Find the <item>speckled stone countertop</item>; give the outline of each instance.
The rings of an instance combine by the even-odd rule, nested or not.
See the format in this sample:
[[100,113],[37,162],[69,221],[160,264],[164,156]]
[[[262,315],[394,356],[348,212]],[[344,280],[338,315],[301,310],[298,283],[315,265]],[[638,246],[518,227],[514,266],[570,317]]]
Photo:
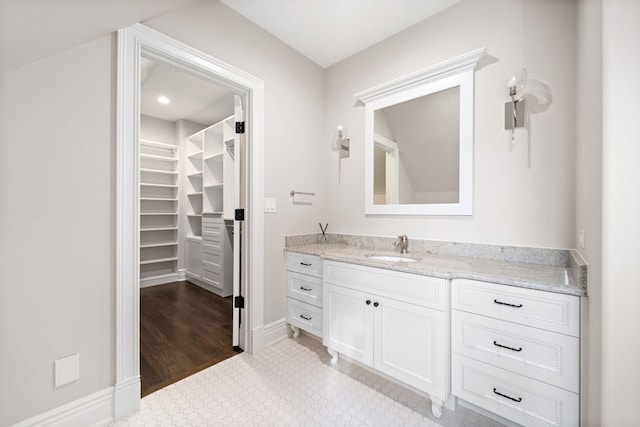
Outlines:
[[410,240],[409,256],[419,260],[414,262],[381,261],[368,258],[367,254],[400,253],[392,247],[395,239],[342,235],[328,235],[328,243],[318,243],[318,235],[300,235],[285,238],[285,249],[289,251],[319,256],[323,259],[448,279],[469,279],[572,295],[587,296],[587,266],[576,250],[546,249],[506,246]]

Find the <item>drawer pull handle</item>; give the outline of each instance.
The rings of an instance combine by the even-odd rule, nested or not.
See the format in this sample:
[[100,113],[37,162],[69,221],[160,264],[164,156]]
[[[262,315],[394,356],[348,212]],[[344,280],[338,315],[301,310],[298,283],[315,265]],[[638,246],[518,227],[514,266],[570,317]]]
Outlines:
[[497,343],[494,339],[493,343],[495,346],[511,350],[517,352],[519,352],[523,350],[521,347],[517,349],[515,348],[510,347]]
[[522,398],[521,397],[517,398],[517,399],[501,393],[497,391],[497,390],[494,386],[493,391],[494,393],[502,397],[504,397],[513,401],[517,402],[521,402],[522,400]]
[[308,321],[312,319],[312,317],[304,315],[305,314],[301,314],[300,317],[301,318]]
[[499,301],[495,299],[494,298],[494,303],[501,305],[504,305],[512,307],[519,308],[523,307],[523,305],[521,304],[512,304]]
[[366,300],[366,305],[370,305],[371,304],[371,300]]
[[374,304],[374,307],[378,307],[379,306],[379,302],[374,302],[373,306]]
[[307,267],[309,267],[313,264],[309,263],[299,262],[301,263],[299,264]]
[[304,291],[308,291],[306,292],[312,291],[312,288],[308,288],[301,286],[300,285],[300,289]]

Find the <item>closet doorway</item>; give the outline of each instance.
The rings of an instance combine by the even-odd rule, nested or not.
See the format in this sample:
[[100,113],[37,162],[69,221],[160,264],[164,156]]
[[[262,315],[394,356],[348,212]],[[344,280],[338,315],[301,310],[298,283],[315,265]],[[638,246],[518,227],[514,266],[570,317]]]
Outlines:
[[144,396],[234,355],[239,351],[237,310],[233,309],[233,295],[240,295],[241,223],[235,219],[236,209],[240,207],[245,185],[242,176],[244,150],[242,97],[227,86],[143,54],[140,59],[139,186],[140,361],[141,391]]

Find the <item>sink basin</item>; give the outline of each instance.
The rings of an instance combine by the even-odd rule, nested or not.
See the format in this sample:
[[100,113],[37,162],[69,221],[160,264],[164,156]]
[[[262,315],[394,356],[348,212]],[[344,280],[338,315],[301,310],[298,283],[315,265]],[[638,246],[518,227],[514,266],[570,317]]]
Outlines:
[[419,261],[419,258],[414,258],[409,255],[405,254],[396,254],[392,253],[378,254],[373,253],[371,254],[365,254],[365,257],[375,260],[381,261],[400,262],[414,262]]

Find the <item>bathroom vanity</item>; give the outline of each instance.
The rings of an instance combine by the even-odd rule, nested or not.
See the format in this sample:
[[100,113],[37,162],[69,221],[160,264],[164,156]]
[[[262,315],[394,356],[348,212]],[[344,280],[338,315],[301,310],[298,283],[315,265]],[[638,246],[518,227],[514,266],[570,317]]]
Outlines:
[[504,247],[436,242],[412,242],[416,249],[397,262],[390,240],[357,236],[331,235],[329,244],[314,244],[299,235],[287,240],[287,320],[297,337],[300,328],[322,338],[334,364],[343,355],[430,397],[434,416],[441,417],[443,404],[452,396],[524,426],[570,426],[579,424],[580,382],[580,298],[586,296],[586,266],[575,251]]

